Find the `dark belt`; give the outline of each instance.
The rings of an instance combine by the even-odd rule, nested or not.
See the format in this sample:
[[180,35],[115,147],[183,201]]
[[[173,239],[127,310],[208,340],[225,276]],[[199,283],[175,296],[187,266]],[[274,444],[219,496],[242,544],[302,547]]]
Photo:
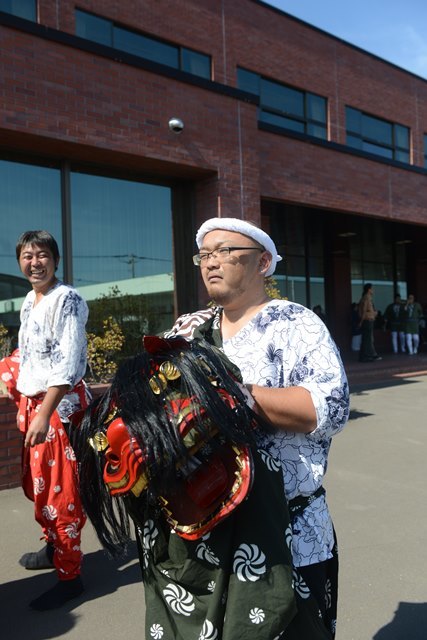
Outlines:
[[288,508],[289,512],[292,517],[296,517],[297,515],[301,515],[305,508],[311,504],[315,500],[319,497],[325,494],[326,492],[323,486],[320,486],[314,493],[307,496],[298,496],[288,501]]

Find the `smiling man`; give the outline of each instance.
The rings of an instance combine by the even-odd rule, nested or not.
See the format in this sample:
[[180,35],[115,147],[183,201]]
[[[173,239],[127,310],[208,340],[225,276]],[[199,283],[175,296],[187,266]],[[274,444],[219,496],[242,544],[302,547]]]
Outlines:
[[[24,443],[23,466],[23,485],[25,493],[35,503],[35,517],[41,526],[47,544],[39,552],[25,553],[19,561],[25,568],[34,570],[55,567],[59,581],[53,587],[30,603],[31,608],[45,610],[56,608],[82,593],[83,587],[80,577],[81,558],[80,533],[86,519],[82,508],[78,490],[76,460],[67,435],[69,414],[87,405],[88,395],[82,379],[86,369],[86,339],[85,326],[88,315],[87,305],[74,289],[58,280],[56,272],[60,258],[56,240],[46,231],[27,231],[17,240],[16,255],[21,271],[33,287],[25,298],[21,311],[21,324],[19,334],[19,374],[16,367],[12,367],[18,393],[18,427],[23,433]],[[0,372],[4,371],[6,364],[4,360],[0,365]]]
[[207,291],[216,307],[181,316],[167,336],[203,337],[223,350],[229,359],[240,368],[243,380],[256,402],[256,410],[274,426],[274,433],[258,432],[258,445],[276,458],[281,465],[292,524],[292,551],[294,564],[317,601],[324,623],[331,634],[335,634],[338,586],[338,560],[334,529],[325,498],[323,484],[331,438],[343,428],[348,418],[349,406],[349,391],[340,355],[325,325],[316,314],[299,304],[286,300],[270,299],[265,290],[265,278],[273,274],[278,261],[282,259],[269,235],[249,222],[233,218],[213,218],[203,223],[195,237],[199,251],[192,260],[199,267]]

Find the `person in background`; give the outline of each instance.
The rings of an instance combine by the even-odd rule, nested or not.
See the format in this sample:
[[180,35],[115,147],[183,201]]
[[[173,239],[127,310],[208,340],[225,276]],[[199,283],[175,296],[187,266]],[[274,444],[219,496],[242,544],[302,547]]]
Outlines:
[[359,362],[370,362],[383,359],[376,352],[374,344],[374,325],[377,314],[373,302],[373,285],[370,283],[366,283],[363,289],[363,293],[358,305],[361,333],[361,346],[359,354]]
[[326,315],[323,310],[321,305],[319,304],[320,305],[315,305],[313,308],[313,312],[326,324],[327,324],[326,317]]
[[361,333],[360,320],[358,310],[358,303],[354,302],[351,305],[350,315],[351,329],[352,336],[351,345],[351,350],[358,353],[360,351],[361,343]]
[[325,325],[315,313],[299,304],[286,300],[270,299],[265,290],[265,278],[272,274],[280,257],[273,241],[268,234],[249,222],[234,218],[213,218],[203,223],[195,237],[199,251],[193,258],[194,264],[200,268],[203,281],[214,307],[180,317],[166,337],[181,335],[189,339],[203,337],[220,348],[241,371],[243,381],[254,398],[256,410],[274,426],[273,434],[264,433],[259,438],[259,445],[275,458],[281,466],[292,523],[292,543],[293,561],[318,604],[326,628],[334,635],[336,622],[338,583],[338,557],[334,529],[326,501],[323,483],[331,440],[346,424],[349,410],[349,390],[340,355]]
[[418,353],[419,343],[420,322],[423,317],[423,311],[420,303],[416,302],[413,293],[408,296],[407,302],[404,308],[405,334],[407,347],[409,355],[414,355]]
[[18,406],[18,426],[23,434],[23,486],[26,496],[34,502],[36,520],[41,526],[46,544],[40,551],[25,553],[20,560],[22,567],[31,570],[55,568],[58,580],[51,588],[30,602],[30,607],[41,611],[58,608],[71,599],[80,595],[84,589],[80,576],[82,553],[80,547],[81,531],[86,519],[79,495],[76,459],[67,434],[69,417],[74,412],[87,406],[89,398],[83,379],[86,369],[86,338],[85,327],[88,316],[87,305],[74,288],[59,281],[56,272],[60,258],[57,242],[48,231],[27,231],[21,235],[16,246],[16,255],[21,271],[32,286],[21,307],[19,338],[19,357],[15,354],[0,363],[0,372]]
[[393,352],[395,354],[399,353],[399,346],[402,353],[406,353],[405,330],[405,315],[404,306],[402,305],[401,296],[397,293],[394,298],[394,302],[388,305],[384,313],[384,317],[386,324],[386,328],[390,331],[391,335]]

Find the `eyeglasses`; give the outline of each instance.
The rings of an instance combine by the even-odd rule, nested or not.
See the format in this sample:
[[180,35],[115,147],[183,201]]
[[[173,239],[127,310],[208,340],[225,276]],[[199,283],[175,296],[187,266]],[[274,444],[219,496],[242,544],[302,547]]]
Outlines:
[[197,254],[193,256],[193,261],[194,265],[199,266],[205,266],[207,263],[209,258],[212,257],[220,262],[226,261],[232,251],[239,250],[255,250],[263,252],[265,249],[257,247],[221,247],[209,252],[205,252]]

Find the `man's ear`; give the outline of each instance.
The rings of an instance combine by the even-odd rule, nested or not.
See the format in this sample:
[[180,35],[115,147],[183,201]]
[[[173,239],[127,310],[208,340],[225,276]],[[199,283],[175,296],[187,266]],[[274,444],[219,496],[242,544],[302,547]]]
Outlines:
[[259,263],[259,272],[265,274],[268,270],[270,266],[272,261],[272,257],[270,253],[268,251],[264,251],[261,255]]

